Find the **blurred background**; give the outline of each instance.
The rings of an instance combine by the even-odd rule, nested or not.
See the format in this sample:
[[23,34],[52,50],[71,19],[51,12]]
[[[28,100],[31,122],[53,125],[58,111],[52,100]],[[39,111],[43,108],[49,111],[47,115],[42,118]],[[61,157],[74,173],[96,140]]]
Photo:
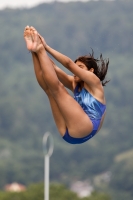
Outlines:
[[[0,191],[0,200],[15,199],[17,194],[5,192],[13,182],[24,188],[24,192],[18,198],[19,200],[24,199],[41,200],[43,197],[43,173],[44,167],[43,158],[42,139],[45,132],[50,131],[53,135],[55,147],[50,162],[51,199],[71,199],[76,200],[82,198],[88,200],[133,200],[133,88],[133,23],[133,2],[129,0],[125,1],[120,0],[112,1],[64,1],[60,2],[56,1],[15,1],[9,2],[2,0],[0,2]],[[105,92],[107,104],[107,112],[105,121],[101,130],[93,139],[81,145],[71,145],[65,142],[60,136],[55,125],[50,108],[48,100],[46,96],[39,86],[35,77],[30,53],[26,50],[26,46],[23,37],[23,30],[26,25],[35,26],[40,33],[46,40],[49,45],[74,60],[79,56],[91,53],[92,47],[97,59],[102,52],[104,58],[109,58],[110,62],[107,78],[111,80],[105,88]],[[59,67],[64,68],[58,63],[56,63]]]

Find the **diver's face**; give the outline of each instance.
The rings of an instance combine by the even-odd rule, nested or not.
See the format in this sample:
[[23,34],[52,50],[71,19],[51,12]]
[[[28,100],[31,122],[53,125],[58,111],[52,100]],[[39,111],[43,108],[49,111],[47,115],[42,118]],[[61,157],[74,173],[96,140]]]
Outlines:
[[[79,61],[77,61],[76,64],[77,66],[83,69],[88,70],[88,69],[85,64]],[[77,82],[81,82],[82,81],[78,76],[74,75],[74,80]]]

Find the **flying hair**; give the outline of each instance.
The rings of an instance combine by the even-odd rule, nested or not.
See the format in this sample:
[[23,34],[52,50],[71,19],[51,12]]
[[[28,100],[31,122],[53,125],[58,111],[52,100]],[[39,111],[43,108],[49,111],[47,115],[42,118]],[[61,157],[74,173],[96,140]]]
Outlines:
[[89,53],[89,55],[82,56],[78,57],[75,61],[75,64],[78,60],[79,61],[85,64],[89,71],[92,67],[94,70],[94,74],[99,78],[102,83],[103,86],[107,86],[105,85],[111,80],[105,80],[107,74],[109,63],[109,59],[103,59],[103,57],[101,53],[99,60],[98,57],[96,60],[94,57],[94,52],[92,48],[92,53]]

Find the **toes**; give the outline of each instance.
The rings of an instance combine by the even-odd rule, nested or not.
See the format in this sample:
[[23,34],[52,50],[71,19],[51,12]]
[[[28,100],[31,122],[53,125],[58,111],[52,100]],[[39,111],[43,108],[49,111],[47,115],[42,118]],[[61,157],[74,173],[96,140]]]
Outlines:
[[25,31],[29,29],[30,27],[27,25],[24,30],[25,30]]
[[31,27],[27,26],[26,26],[24,30],[24,34],[26,37],[26,34],[29,34],[29,30],[31,30],[29,28]]
[[32,32],[36,31],[36,29],[35,28],[31,26],[30,29]]
[[31,25],[30,29],[35,30],[37,30],[32,26]]

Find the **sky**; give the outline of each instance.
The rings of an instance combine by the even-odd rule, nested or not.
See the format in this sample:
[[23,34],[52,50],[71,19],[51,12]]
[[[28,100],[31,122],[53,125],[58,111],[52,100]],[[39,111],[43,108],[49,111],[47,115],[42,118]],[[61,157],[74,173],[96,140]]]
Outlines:
[[[41,3],[45,3],[44,2],[46,3],[51,2],[56,0],[0,0],[0,9],[4,9],[6,7],[16,8],[25,7],[32,7],[37,5]],[[75,2],[78,0],[57,0],[60,1],[65,2],[69,2],[71,1]],[[87,0],[79,0],[82,1],[89,1]]]

